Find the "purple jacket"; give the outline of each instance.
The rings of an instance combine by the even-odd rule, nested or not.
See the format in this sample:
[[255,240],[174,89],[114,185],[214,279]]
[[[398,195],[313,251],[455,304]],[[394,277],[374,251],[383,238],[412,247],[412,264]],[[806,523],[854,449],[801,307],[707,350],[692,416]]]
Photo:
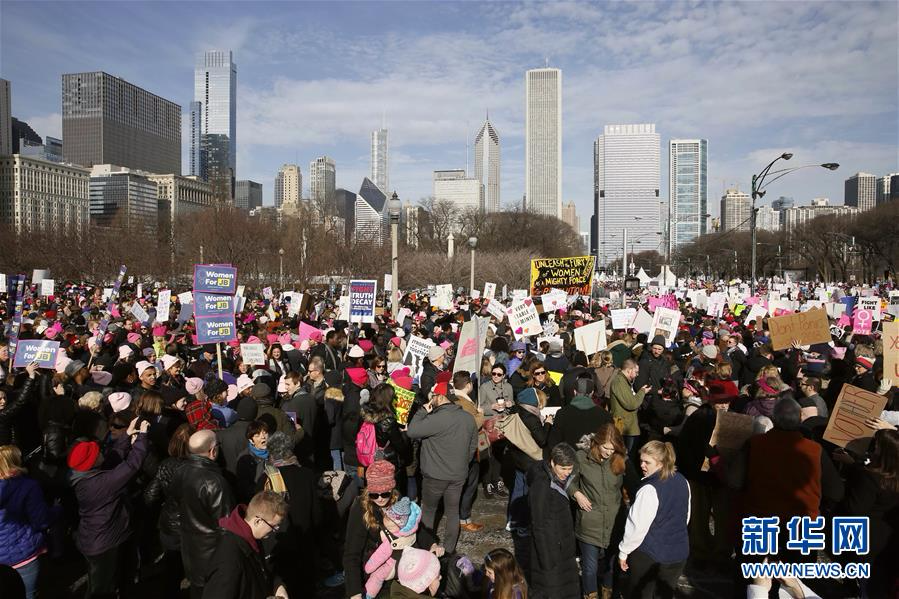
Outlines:
[[39,485],[35,480],[22,474],[11,478],[0,480],[0,564],[13,566],[37,554],[45,546],[44,530],[50,526],[50,514]]
[[86,472],[71,471],[71,478],[77,500],[80,520],[76,536],[76,546],[85,556],[94,556],[118,546],[128,538],[131,532],[129,515],[126,507],[125,490],[128,483],[140,468],[148,448],[146,434],[139,434],[135,443],[131,445],[129,436],[124,435],[115,441],[111,452],[104,458],[110,463],[116,456],[121,460],[111,470],[93,469]]

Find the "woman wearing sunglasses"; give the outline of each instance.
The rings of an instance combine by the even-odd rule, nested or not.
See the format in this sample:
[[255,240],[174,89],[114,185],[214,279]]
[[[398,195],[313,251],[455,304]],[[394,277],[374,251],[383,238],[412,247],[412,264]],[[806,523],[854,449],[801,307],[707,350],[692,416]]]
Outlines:
[[[496,362],[490,370],[490,379],[481,382],[479,389],[479,405],[483,412],[485,417],[490,418],[497,415],[507,414],[509,409],[514,405],[514,396],[512,387],[506,378],[506,368],[504,364]],[[484,492],[489,497],[496,495],[502,498],[508,497],[508,492],[505,484],[501,478],[501,466],[507,443],[504,439],[500,439],[491,444],[489,455],[489,468],[484,479]]]
[[[344,562],[346,595],[352,599],[362,599],[364,591],[365,573],[363,568],[382,541],[381,534],[387,530],[384,524],[384,512],[402,498],[396,486],[394,465],[387,461],[376,459],[366,470],[365,487],[360,490],[349,511],[346,532]],[[434,537],[425,528],[418,528],[415,546],[420,549],[427,549],[439,556],[444,552],[436,543]]]
[[540,391],[546,395],[547,399],[545,407],[558,407],[562,406],[561,394],[559,388],[552,379],[544,363],[540,361],[534,361],[530,367],[528,377],[528,386]]

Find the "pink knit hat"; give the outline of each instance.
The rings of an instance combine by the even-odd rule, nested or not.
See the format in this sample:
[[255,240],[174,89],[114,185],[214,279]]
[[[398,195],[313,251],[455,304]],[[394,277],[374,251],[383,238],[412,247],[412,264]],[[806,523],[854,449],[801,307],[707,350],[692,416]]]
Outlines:
[[407,547],[403,551],[402,555],[397,565],[397,574],[400,584],[416,593],[423,593],[440,574],[440,564],[438,559],[432,552],[411,547]]
[[127,339],[128,343],[134,344],[138,344],[140,342],[141,338],[140,334],[136,333],[130,333],[127,335]]
[[353,383],[362,388],[368,381],[368,377],[367,372],[364,368],[358,367],[354,367],[350,368],[346,368],[345,371],[350,378]]
[[391,491],[396,487],[395,476],[395,468],[391,462],[385,460],[377,459],[367,468],[365,475],[367,491],[371,493],[385,493]]
[[130,394],[123,392],[116,392],[109,395],[108,399],[114,413],[120,412],[127,409],[131,405],[132,398]]
[[203,380],[199,378],[195,377],[190,377],[185,379],[185,385],[187,392],[191,395],[196,395],[199,391],[203,389]]

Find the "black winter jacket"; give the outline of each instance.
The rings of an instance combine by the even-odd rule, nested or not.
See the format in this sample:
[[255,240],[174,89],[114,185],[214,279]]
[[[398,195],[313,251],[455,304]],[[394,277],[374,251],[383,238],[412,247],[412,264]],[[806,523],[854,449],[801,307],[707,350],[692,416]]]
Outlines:
[[528,485],[528,503],[530,510],[532,526],[531,537],[531,587],[535,596],[551,598],[580,598],[580,582],[576,557],[576,540],[570,501],[566,490],[553,481],[548,461],[542,461],[534,464],[527,473]]
[[170,457],[161,463],[154,477],[144,490],[143,499],[145,506],[152,508],[160,502],[164,502],[158,522],[160,536],[163,545],[166,550],[174,551],[180,549],[180,513],[179,504],[173,495],[171,485],[179,470],[183,468],[187,459]]

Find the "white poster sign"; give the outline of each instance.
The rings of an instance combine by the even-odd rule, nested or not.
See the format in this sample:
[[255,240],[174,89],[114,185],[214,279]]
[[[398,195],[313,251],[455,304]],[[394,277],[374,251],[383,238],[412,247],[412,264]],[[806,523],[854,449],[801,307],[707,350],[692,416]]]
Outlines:
[[637,308],[626,308],[624,309],[615,309],[611,310],[612,328],[618,330],[630,328],[637,315]]
[[453,289],[451,284],[443,284],[441,285],[437,285],[435,289],[435,295],[432,301],[434,306],[441,310],[451,310],[453,307]]
[[607,345],[606,332],[606,326],[604,321],[598,321],[575,329],[574,334],[575,344],[577,349],[584,352],[588,357],[597,352],[606,349]]
[[496,283],[486,282],[485,283],[483,295],[484,299],[490,300],[494,299],[496,290]]
[[487,302],[486,307],[487,312],[492,316],[497,319],[498,322],[502,322],[506,315],[505,309],[499,301],[494,299]]
[[630,327],[637,331],[639,333],[644,333],[648,334],[651,329],[653,321],[653,316],[649,314],[646,310],[640,307]]
[[667,346],[673,344],[677,333],[681,314],[679,310],[661,307],[657,307],[653,317],[651,331],[649,334],[650,340],[657,335],[661,335],[665,337]]
[[512,304],[512,306],[506,309],[506,313],[509,320],[510,326],[516,339],[521,339],[528,336],[541,334],[543,330],[539,318],[533,299],[525,296],[525,299]]
[[171,295],[171,290],[165,289],[167,290],[159,290],[156,309],[156,321],[163,323],[168,321],[170,313]]
[[433,345],[433,341],[415,336],[410,336],[407,341],[406,350],[403,357],[403,364],[410,367],[410,375],[417,381],[421,374],[423,366],[423,360],[427,357],[429,348]]
[[264,366],[266,362],[264,345],[261,343],[241,343],[240,346],[243,363],[250,365],[257,365]]
[[133,314],[138,321],[142,323],[146,323],[149,319],[149,315],[143,307],[136,301],[131,304],[130,310],[131,314]]
[[41,290],[40,295],[45,296],[50,296],[54,295],[55,285],[55,279],[43,279],[41,282]]

